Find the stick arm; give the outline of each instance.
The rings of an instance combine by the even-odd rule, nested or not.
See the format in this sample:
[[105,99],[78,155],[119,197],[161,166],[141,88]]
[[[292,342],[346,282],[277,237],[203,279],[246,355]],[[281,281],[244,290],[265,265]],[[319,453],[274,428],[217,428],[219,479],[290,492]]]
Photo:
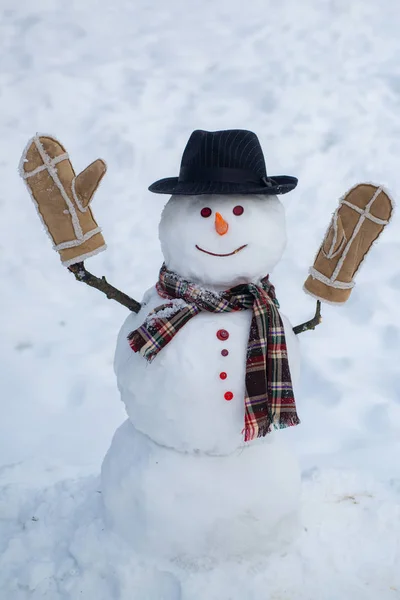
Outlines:
[[306,331],[310,330],[314,330],[316,326],[322,322],[321,311],[321,303],[319,299],[316,304],[316,311],[314,316],[312,319],[293,328],[293,332],[297,335]]
[[84,262],[79,262],[69,266],[67,269],[73,273],[77,281],[81,281],[94,288],[104,293],[108,299],[112,299],[134,312],[138,313],[141,308],[141,304],[123,292],[119,290],[107,282],[106,278],[104,276],[100,278],[87,271],[84,265]]

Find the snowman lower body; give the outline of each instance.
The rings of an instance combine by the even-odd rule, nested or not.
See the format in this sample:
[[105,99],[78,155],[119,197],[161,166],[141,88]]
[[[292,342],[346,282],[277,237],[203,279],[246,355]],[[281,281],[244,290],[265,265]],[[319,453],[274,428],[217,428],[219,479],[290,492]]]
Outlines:
[[140,555],[180,561],[190,564],[207,559],[214,561],[262,555],[279,548],[292,538],[296,529],[300,490],[300,473],[297,460],[282,439],[282,432],[276,431],[259,440],[252,442],[225,456],[214,456],[201,453],[181,452],[158,444],[137,430],[128,419],[117,431],[102,466],[102,489],[106,518],[109,525],[129,542]]

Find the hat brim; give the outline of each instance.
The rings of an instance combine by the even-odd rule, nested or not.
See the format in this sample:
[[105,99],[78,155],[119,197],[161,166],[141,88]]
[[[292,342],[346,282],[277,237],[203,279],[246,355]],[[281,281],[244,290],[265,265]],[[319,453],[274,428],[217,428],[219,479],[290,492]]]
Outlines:
[[219,194],[217,195],[250,194],[281,195],[292,191],[297,185],[299,179],[289,176],[277,176],[267,178],[271,184],[270,186],[259,186],[253,183],[235,183],[213,182],[180,182],[178,177],[166,178],[157,181],[148,187],[151,192],[160,194],[183,195],[198,195]]

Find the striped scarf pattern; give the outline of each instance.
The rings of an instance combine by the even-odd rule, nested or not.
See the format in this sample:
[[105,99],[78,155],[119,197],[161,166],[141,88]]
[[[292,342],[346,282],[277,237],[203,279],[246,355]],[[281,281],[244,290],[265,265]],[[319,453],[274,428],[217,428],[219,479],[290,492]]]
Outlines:
[[187,322],[201,312],[225,313],[246,310],[253,310],[248,340],[245,383],[245,409],[244,438],[246,442],[265,436],[274,429],[278,429],[299,424],[300,420],[297,414],[289,366],[285,334],[274,287],[269,281],[268,276],[262,279],[259,284],[242,284],[222,292],[208,290],[182,278],[163,265],[156,286],[159,295],[171,302],[161,305],[150,312],[145,321],[140,327],[129,334],[128,341],[133,351],[138,352],[150,363]]

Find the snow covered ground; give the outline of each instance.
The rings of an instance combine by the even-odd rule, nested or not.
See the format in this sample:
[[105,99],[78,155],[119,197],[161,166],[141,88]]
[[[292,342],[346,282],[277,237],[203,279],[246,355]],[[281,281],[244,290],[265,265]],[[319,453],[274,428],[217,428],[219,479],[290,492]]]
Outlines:
[[161,260],[156,227],[165,198],[147,193],[147,186],[156,179],[177,174],[182,151],[192,129],[246,128],[256,131],[262,141],[269,173],[299,176],[299,187],[284,198],[291,240],[283,261],[273,276],[283,310],[295,324],[311,316],[315,305],[300,289],[339,196],[359,180],[383,183],[397,199],[400,195],[400,8],[396,0],[281,0],[222,0],[116,1],[2,0],[0,4],[0,365],[0,599],[103,600],[174,600],[180,596],[170,570],[181,582],[183,600],[281,600],[400,599],[400,266],[400,232],[397,214],[361,271],[354,292],[345,308],[323,307],[324,325],[302,336],[303,374],[297,402],[303,425],[283,433],[297,449],[303,468],[303,529],[292,547],[257,563],[225,564],[190,572],[179,565],[145,565],[102,525],[98,472],[114,431],[125,418],[112,371],[114,344],[126,310],[72,279],[54,254],[16,169],[25,143],[36,131],[53,133],[65,144],[78,171],[98,156],[107,160],[109,171],[96,196],[93,207],[110,248],[87,265],[137,299],[155,281]]

